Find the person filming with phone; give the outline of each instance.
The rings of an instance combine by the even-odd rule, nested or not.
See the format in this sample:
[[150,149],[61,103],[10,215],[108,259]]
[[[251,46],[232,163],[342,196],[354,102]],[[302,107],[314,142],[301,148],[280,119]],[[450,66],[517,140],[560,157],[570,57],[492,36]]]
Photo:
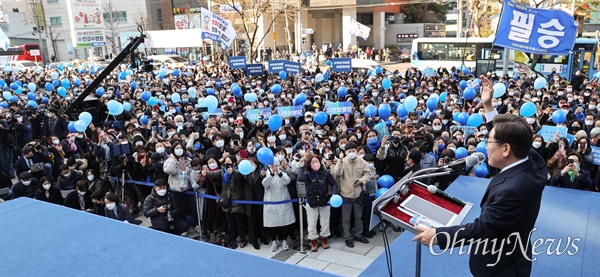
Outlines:
[[560,187],[577,189],[584,190],[588,190],[592,187],[592,182],[590,172],[581,169],[581,155],[575,152],[571,152],[567,157],[567,164],[559,173],[554,176],[551,181],[551,185]]

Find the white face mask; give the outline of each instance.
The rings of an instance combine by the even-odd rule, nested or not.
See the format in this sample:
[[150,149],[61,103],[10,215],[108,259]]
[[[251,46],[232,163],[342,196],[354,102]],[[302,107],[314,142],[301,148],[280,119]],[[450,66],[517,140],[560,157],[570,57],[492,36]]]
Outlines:
[[592,104],[588,105],[588,108],[591,110],[595,110],[596,109],[596,105],[590,105]]
[[82,196],[83,196],[87,193],[84,191],[78,191],[78,194]]
[[212,170],[216,169],[218,165],[216,164],[218,163],[211,163],[207,166]]
[[564,94],[564,92],[560,91],[556,94],[558,94],[558,96],[563,96]]
[[179,148],[181,149],[175,149],[174,154],[177,156],[182,156],[184,151],[182,150],[184,149]]
[[286,140],[287,136],[284,134],[280,135],[279,134],[279,139],[282,141]]
[[116,203],[108,203],[107,205],[106,203],[106,207],[108,210],[112,210],[116,207]]
[[486,129],[482,130],[479,132],[484,135],[487,135],[488,134],[488,130]]
[[169,132],[167,133],[169,137],[173,137],[171,136],[175,135],[176,132]]
[[55,145],[57,145],[61,142],[58,140],[54,140],[51,142]]
[[277,155],[277,159],[280,161],[283,161],[285,159],[285,155],[281,154],[279,155]]
[[163,154],[165,152],[165,148],[163,147],[158,147],[157,149],[156,147],[156,152],[160,154]]
[[535,123],[536,119],[534,118],[529,117],[527,118],[526,119],[527,123],[530,124],[530,125]]
[[359,154],[361,155],[357,155],[357,157],[362,159],[363,157],[364,159],[365,154]]
[[589,126],[593,125],[594,121],[592,120],[587,120],[586,119],[585,124]]
[[329,137],[330,141],[332,142],[336,142],[337,138],[335,137]]
[[351,152],[353,153],[349,153],[348,156],[349,159],[353,160],[357,158],[357,153]]
[[357,136],[358,139],[361,139],[362,138],[362,134],[358,133]]
[[167,190],[165,189],[160,190],[156,191],[159,196],[163,196],[166,195]]
[[275,142],[276,140],[277,139],[273,136],[269,136],[267,139],[268,142]]
[[94,180],[94,175],[88,175],[87,178],[90,182]]
[[532,145],[535,149],[537,149],[541,147],[542,143],[540,142],[533,142]]
[[442,129],[442,126],[432,126],[433,130],[438,131]]
[[31,183],[31,181],[21,181],[24,186],[29,186]]
[[46,190],[49,190],[51,186],[51,184],[43,184],[43,188]]
[[142,146],[143,145],[143,141],[137,141],[136,143],[135,141],[135,146]]
[[219,147],[223,147],[224,145],[224,141],[222,140],[218,140],[217,142],[216,140],[215,146]]
[[293,148],[285,148],[287,154],[291,154],[293,152]]
[[69,178],[71,174],[71,172],[70,172],[66,174],[62,174],[65,178]]
[[442,123],[445,125],[449,123],[449,120],[445,119],[441,121],[443,122]]
[[241,132],[237,133],[240,137],[240,138],[244,138],[244,132]]
[[340,149],[345,150],[345,144],[340,144],[339,147]]

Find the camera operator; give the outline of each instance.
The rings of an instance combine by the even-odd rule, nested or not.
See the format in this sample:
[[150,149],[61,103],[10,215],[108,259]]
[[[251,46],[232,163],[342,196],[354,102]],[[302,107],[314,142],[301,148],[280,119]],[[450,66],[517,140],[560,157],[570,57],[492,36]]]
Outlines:
[[14,151],[12,129],[8,122],[13,118],[8,110],[0,116],[0,155],[2,166],[1,170],[8,174],[11,178],[15,178],[14,165]]
[[[132,155],[133,146],[127,141],[127,133],[123,132],[119,136],[118,140],[112,145],[111,170],[111,176],[119,178],[125,177],[126,180],[131,180],[131,176],[128,174],[134,167],[134,159]],[[125,183],[124,190],[131,208],[132,214],[136,215],[140,212],[138,195],[135,190],[134,185],[129,183]]]
[[26,143],[33,140],[33,136],[32,125],[28,118],[30,118],[33,113],[28,111],[21,111],[19,110],[15,111],[11,108],[16,107],[18,108],[17,103],[12,102],[10,107],[13,112],[13,121],[8,123],[15,129],[16,138],[15,136],[18,149],[22,149]]
[[167,191],[168,185],[164,179],[159,179],[154,182],[154,188],[149,196],[146,197],[143,207],[143,215],[150,219],[151,224],[150,228],[177,235],[180,235],[187,231],[188,227],[187,223],[181,220],[176,220],[178,213],[178,208],[171,193]]

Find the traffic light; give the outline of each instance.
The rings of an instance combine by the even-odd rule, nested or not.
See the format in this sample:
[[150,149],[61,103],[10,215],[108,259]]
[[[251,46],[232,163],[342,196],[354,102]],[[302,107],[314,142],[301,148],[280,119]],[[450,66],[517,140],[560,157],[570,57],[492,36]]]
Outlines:
[[302,44],[306,44],[306,38],[302,38]]

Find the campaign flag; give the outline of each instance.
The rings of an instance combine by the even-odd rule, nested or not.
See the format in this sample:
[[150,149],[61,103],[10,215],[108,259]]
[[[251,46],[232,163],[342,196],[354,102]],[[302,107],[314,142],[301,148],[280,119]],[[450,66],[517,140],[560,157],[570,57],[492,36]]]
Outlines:
[[244,56],[231,56],[233,57],[229,57],[229,65],[231,69],[242,69],[246,68],[246,57]]
[[296,75],[300,73],[301,69],[301,65],[299,62],[285,61],[284,62],[284,71],[291,75]]
[[10,45],[10,40],[6,35],[3,30],[0,29],[0,48],[2,48],[6,52]]
[[543,138],[545,142],[552,141],[556,132],[559,132],[559,136],[562,137],[567,137],[567,127],[561,126],[552,126],[544,125],[538,132],[538,134],[542,135]]
[[233,41],[237,35],[233,26],[228,22],[219,16],[204,8],[201,8],[202,20],[202,38],[212,40],[216,42],[221,42],[228,48],[230,47]]
[[246,117],[249,121],[253,123],[257,121],[258,120],[267,120],[270,118],[272,111],[270,108],[262,108],[258,109],[250,109],[246,111]]
[[353,19],[352,18],[350,25],[350,34],[363,38],[365,40],[367,40],[369,36],[370,30],[370,28],[360,23]]
[[574,46],[578,28],[573,16],[562,10],[548,9],[540,9],[518,4],[510,0],[505,0],[503,6],[499,27],[494,40],[494,44],[525,52],[546,55],[565,55],[570,53]]
[[326,106],[326,111],[328,115],[345,114],[352,114],[353,110],[353,106],[351,102],[329,102]]
[[285,60],[269,60],[268,63],[268,69],[269,73],[274,74],[279,74],[280,71],[284,71],[284,68]]
[[591,146],[592,151],[594,156],[593,164],[598,165],[600,165],[600,147]]
[[332,63],[332,68],[333,72],[350,72],[352,69],[352,59],[350,58],[333,58],[331,59]]
[[277,107],[277,114],[284,118],[295,117],[302,117],[303,115],[303,107],[301,106],[280,106],[282,107]]
[[262,64],[247,64],[246,67],[246,74],[250,76],[256,75],[260,75],[264,74],[264,69]]

